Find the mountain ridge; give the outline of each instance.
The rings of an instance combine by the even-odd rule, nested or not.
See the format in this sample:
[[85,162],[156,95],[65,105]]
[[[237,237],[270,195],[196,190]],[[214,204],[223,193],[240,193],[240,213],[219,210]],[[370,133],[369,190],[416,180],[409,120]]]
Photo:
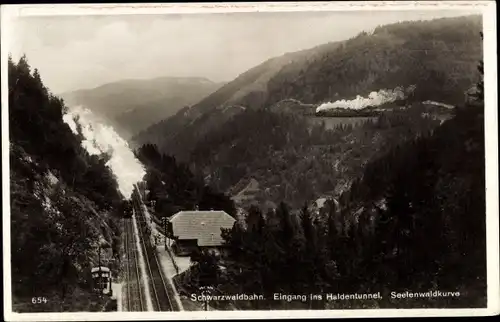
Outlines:
[[481,17],[476,15],[422,21],[403,22],[375,28],[372,33],[363,32],[345,41],[333,42],[272,58],[240,75],[188,109],[181,110],[170,118],[160,121],[131,138],[132,145],[151,143],[158,145],[161,151],[171,153],[184,160],[189,159],[190,149],[201,138],[212,130],[219,127],[240,111],[223,114],[218,107],[237,105],[254,109],[270,107],[284,99],[295,99],[304,104],[316,104],[343,99],[352,99],[357,95],[366,96],[373,91],[417,84],[413,95],[416,100],[433,100],[452,105],[463,101],[464,93],[475,80],[475,64],[481,57],[482,51],[478,35],[481,30]]
[[148,82],[152,82],[162,80],[170,80],[174,81],[175,80],[179,81],[186,80],[186,81],[191,80],[196,80],[201,82],[218,83],[222,84],[225,82],[217,82],[213,81],[206,77],[192,76],[185,76],[187,77],[179,76],[157,76],[159,77],[147,78],[131,78],[121,79],[114,81],[107,82],[96,86],[78,89],[65,91],[59,93],[55,93],[55,95],[62,97],[66,96],[72,93],[78,92],[82,92],[91,91],[115,85],[122,84],[126,84]]
[[[115,275],[118,271],[119,227],[120,206],[124,197],[119,190],[116,177],[107,165],[107,156],[90,155],[82,146],[83,136],[81,132],[74,134],[63,118],[67,110],[62,100],[51,93],[44,85],[37,69],[32,70],[24,55],[17,64],[8,58],[10,139],[8,151],[10,163],[10,202],[12,282],[13,311],[35,311],[41,308],[30,304],[34,295],[50,299],[42,309],[59,312],[101,310],[105,303],[97,303],[91,297],[92,291],[89,286],[89,270],[102,261]],[[110,248],[101,252],[95,247],[99,243],[106,243]]]

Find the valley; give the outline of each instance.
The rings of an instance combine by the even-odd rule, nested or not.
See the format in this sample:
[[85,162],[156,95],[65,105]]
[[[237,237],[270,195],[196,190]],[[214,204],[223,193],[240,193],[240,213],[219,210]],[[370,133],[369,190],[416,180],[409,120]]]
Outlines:
[[[463,129],[472,136],[479,133],[482,111],[471,108],[468,94],[478,90],[477,65],[482,53],[472,43],[479,40],[475,17],[467,17],[391,25],[378,28],[371,34],[361,34],[349,40],[275,58],[246,72],[194,105],[132,137],[131,144],[139,147],[145,143],[153,154],[167,156],[187,165],[195,178],[231,198],[238,213],[237,226],[223,234],[231,250],[228,255],[213,258],[227,269],[207,279],[226,294],[256,292],[270,299],[276,287],[292,294],[317,290],[317,285],[349,292],[405,287],[426,288],[433,283],[448,285],[443,274],[429,282],[422,278],[410,280],[403,276],[419,276],[418,270],[429,272],[438,269],[448,270],[453,260],[443,252],[453,240],[446,237],[430,258],[415,248],[427,236],[439,233],[433,229],[454,219],[437,209],[452,207],[457,202],[440,180],[449,180],[451,173],[458,175],[456,193],[467,199],[465,185],[481,185],[480,136],[463,138],[475,142],[475,156],[468,160],[477,173],[473,178],[466,175],[466,168],[449,159],[464,147],[452,137]],[[157,180],[146,179],[159,216],[168,216],[183,208],[171,194],[158,193]],[[279,303],[268,300],[245,304],[246,309],[303,308],[344,308],[355,304],[309,303]],[[466,234],[468,219],[476,232],[484,230],[480,222],[465,215],[450,230]],[[191,290],[199,272],[192,268],[178,278]],[[441,305],[460,306],[459,301],[448,302],[420,300],[407,305],[434,307]],[[395,304],[389,301],[365,301],[368,308],[391,307]],[[481,261],[485,254],[461,244],[466,253]],[[385,275],[393,265],[406,272],[391,279]],[[472,206],[482,212],[481,197]],[[410,228],[413,222],[428,228]],[[281,277],[272,272],[286,271],[287,275]],[[479,285],[469,295],[481,293]],[[448,148],[455,151],[446,156],[444,151]],[[206,262],[206,269],[218,270]],[[435,41],[427,41],[430,33]],[[413,39],[407,38],[411,29]],[[370,267],[371,273],[361,267]]]
[[[15,309],[31,313],[41,308],[23,304],[33,292],[56,299],[45,311],[112,311],[253,310],[421,308],[483,308],[487,304],[484,137],[485,108],[483,76],[482,17],[472,16],[396,22],[365,31],[345,40],[332,42],[270,58],[222,84],[203,77],[167,77],[124,80],[54,96],[45,85],[38,70],[30,66],[25,55],[16,62],[9,56],[9,92],[12,289]],[[444,289],[462,294],[461,298],[417,298],[403,302],[390,298],[390,292]],[[97,293],[92,268],[107,268],[110,288],[120,296]],[[333,294],[382,293],[381,299],[334,301],[318,295]],[[237,300],[195,300],[209,294]],[[238,294],[255,295],[256,301],[238,301]],[[317,294],[315,301],[299,294]],[[188,56],[177,63],[189,65]]]

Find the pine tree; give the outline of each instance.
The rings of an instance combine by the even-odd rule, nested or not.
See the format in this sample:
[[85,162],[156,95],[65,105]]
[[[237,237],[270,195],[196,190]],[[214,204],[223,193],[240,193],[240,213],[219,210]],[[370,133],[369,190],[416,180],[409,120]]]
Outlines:
[[310,212],[309,211],[307,203],[303,206],[301,214],[301,223],[305,241],[309,248],[309,250],[314,249],[315,245],[315,228],[314,228]]
[[280,221],[280,229],[281,239],[283,244],[285,248],[289,246],[291,241],[295,236],[295,229],[294,229],[288,207],[284,202],[281,202],[278,207],[276,211],[276,215],[277,215]]

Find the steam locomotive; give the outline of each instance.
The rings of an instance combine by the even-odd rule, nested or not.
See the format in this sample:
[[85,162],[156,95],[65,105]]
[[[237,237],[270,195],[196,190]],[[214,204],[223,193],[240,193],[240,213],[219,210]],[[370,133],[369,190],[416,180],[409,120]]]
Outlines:
[[123,204],[123,210],[124,218],[131,218],[133,213],[133,209],[132,202],[133,201],[125,200]]

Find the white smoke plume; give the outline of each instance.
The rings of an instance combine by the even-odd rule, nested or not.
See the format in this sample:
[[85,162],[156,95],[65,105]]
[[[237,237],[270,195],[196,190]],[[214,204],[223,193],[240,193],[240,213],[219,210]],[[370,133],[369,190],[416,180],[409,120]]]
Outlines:
[[72,131],[77,135],[79,127],[84,138],[82,145],[90,155],[100,155],[104,153],[110,155],[110,159],[107,164],[117,178],[118,185],[121,192],[125,198],[130,198],[135,183],[142,180],[145,174],[144,167],[136,157],[126,141],[118,135],[112,127],[106,124],[96,116],[88,109],[80,106],[69,108],[67,113],[63,117],[64,122],[68,124]]
[[398,100],[404,99],[409,92],[413,92],[416,86],[409,86],[405,93],[404,87],[397,87],[394,89],[382,89],[377,92],[371,92],[367,98],[357,95],[356,99],[350,100],[338,100],[334,102],[330,102],[324,103],[317,107],[316,112],[339,108],[342,109],[352,109],[357,110],[365,108],[369,106],[377,106]]

